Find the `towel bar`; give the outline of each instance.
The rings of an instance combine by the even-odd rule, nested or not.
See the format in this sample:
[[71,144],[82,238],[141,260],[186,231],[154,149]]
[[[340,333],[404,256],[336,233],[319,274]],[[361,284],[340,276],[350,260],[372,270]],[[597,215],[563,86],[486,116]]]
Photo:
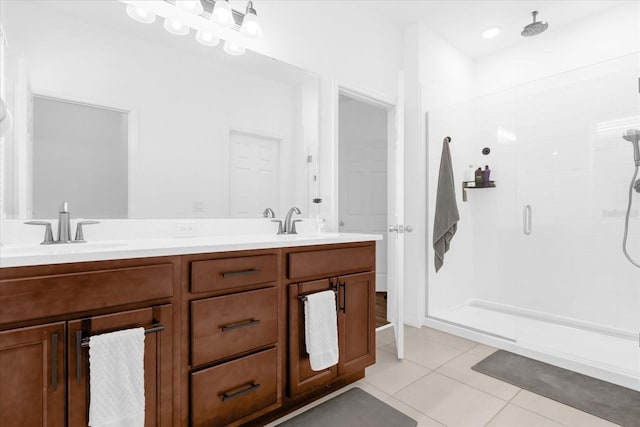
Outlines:
[[[307,296],[305,295],[301,296],[298,296],[298,299],[303,302],[307,301]],[[333,288],[333,291],[336,295],[338,291],[334,289]]]
[[[159,323],[155,323],[151,328],[145,329],[144,333],[147,334],[156,333],[164,330],[164,326]],[[89,343],[90,337],[85,337],[81,339],[80,347],[89,347]]]

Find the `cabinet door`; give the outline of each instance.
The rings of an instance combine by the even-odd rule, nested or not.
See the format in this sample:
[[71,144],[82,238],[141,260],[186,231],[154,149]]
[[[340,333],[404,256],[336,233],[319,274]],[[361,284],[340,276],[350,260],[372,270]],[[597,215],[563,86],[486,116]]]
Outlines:
[[64,346],[65,333],[64,322],[0,332],[0,420],[0,424],[25,427],[65,426],[65,407]]
[[359,371],[375,363],[375,276],[373,272],[338,277],[338,284],[339,291],[338,300],[338,319],[339,341],[339,375],[345,375]]
[[69,420],[68,427],[87,427],[90,398],[89,385],[90,380],[88,354],[88,347],[81,347],[81,338],[130,328],[141,327],[150,328],[158,322],[165,327],[162,331],[145,335],[144,373],[145,377],[145,426],[150,427],[172,425],[172,356],[173,348],[172,313],[171,304],[155,307],[129,311],[83,319],[69,322],[68,358]]
[[303,303],[298,297],[312,293],[332,289],[331,283],[329,279],[320,280],[289,285],[289,392],[291,396],[301,394],[327,382],[337,377],[337,365],[321,371],[315,371],[311,370],[308,354],[306,350],[304,327],[304,312]]

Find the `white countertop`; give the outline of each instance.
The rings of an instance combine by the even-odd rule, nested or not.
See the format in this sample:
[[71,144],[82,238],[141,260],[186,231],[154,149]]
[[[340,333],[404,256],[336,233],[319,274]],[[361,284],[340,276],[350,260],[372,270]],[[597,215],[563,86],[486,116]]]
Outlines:
[[197,237],[163,238],[155,239],[109,240],[81,243],[46,245],[22,245],[0,246],[0,267],[13,267],[67,263],[166,256],[218,252],[318,245],[382,240],[382,235],[346,233],[306,233],[294,235],[277,235],[273,234],[233,235]]

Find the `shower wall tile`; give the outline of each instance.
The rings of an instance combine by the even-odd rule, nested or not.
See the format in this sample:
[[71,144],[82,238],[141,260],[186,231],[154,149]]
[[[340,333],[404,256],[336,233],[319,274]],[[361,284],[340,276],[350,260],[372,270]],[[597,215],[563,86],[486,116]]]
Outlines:
[[[507,127],[515,140],[509,145],[498,144],[487,160],[500,187],[490,194],[471,194],[469,216],[474,223],[473,251],[475,268],[473,297],[507,305],[619,328],[634,329],[640,323],[640,291],[637,285],[640,275],[623,257],[620,248],[628,185],[633,169],[631,146],[621,138],[623,130],[637,122],[640,128],[640,103],[635,86],[630,93],[630,79],[637,87],[638,55],[634,58],[623,58],[558,75],[477,100],[474,120],[482,138],[491,139],[494,132]],[[532,235],[526,236],[522,233],[523,206],[532,205]],[[631,222],[636,236],[631,239],[640,257],[640,214],[635,212]],[[634,210],[640,212],[640,196]]]

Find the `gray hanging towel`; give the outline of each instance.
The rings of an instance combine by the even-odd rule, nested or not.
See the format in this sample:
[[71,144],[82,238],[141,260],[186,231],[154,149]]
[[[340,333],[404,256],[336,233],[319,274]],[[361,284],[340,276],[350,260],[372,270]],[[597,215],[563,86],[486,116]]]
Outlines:
[[451,241],[457,230],[457,223],[460,219],[456,201],[455,188],[455,184],[449,145],[450,138],[446,137],[443,142],[441,159],[438,182],[433,235],[434,261],[436,273],[441,268],[444,262],[444,255],[449,249]]

